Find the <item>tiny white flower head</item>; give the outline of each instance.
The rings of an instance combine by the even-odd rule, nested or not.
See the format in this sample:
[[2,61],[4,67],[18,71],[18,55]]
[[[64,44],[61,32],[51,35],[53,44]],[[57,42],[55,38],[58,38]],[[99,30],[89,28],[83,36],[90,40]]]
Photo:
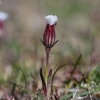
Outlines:
[[0,21],[3,21],[9,18],[9,15],[7,13],[3,12],[0,11]]
[[48,24],[52,25],[56,23],[58,19],[56,15],[54,17],[53,15],[49,15],[44,17],[47,23]]

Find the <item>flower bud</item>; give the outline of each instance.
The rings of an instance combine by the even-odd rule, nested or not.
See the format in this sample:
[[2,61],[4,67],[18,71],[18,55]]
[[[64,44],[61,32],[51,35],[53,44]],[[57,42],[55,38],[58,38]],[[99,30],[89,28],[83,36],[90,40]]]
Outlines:
[[5,32],[4,23],[5,20],[8,19],[9,15],[7,13],[3,12],[0,11],[0,38],[2,38],[3,37]]
[[45,19],[47,24],[46,23],[46,28],[43,36],[43,40],[41,40],[41,41],[45,47],[45,48],[47,51],[48,53],[52,47],[58,42],[58,41],[59,40],[55,41],[55,29],[56,23],[58,19],[57,20],[57,16],[49,15],[44,17],[46,18]]

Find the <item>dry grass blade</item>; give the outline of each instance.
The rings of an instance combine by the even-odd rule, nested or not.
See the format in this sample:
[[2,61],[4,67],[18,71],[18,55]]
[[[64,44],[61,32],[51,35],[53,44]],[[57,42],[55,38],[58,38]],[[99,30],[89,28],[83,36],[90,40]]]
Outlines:
[[14,94],[9,100],[12,100],[18,93],[22,88],[21,86]]
[[10,100],[10,97],[7,93],[3,87],[0,87],[0,88],[3,92],[7,100]]

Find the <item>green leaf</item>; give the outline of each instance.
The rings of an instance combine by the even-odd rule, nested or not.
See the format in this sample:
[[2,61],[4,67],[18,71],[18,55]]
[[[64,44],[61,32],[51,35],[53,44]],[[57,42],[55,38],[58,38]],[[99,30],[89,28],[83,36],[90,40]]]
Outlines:
[[[91,90],[90,93],[88,92],[90,91],[86,91],[81,94],[81,96],[83,96],[88,95],[88,94],[93,93],[99,91],[98,89],[94,89],[96,90]],[[68,94],[60,98],[60,100],[66,100],[70,98],[72,95],[73,97],[73,93],[69,93],[71,94]]]
[[[96,92],[100,91],[100,89],[96,88],[98,89],[92,90],[91,89],[90,93],[88,92],[90,91],[86,91],[81,94],[81,96],[89,95],[88,94]],[[71,94],[68,94],[60,98],[60,100],[66,100],[70,98],[72,95],[73,97],[73,93],[69,93]]]
[[69,64],[68,62],[67,64],[65,64],[61,66],[56,69],[52,76],[51,83],[51,95],[53,92],[53,87],[52,89],[53,83],[53,81],[55,76],[59,69],[60,69],[65,66]]
[[71,93],[69,94],[64,96],[59,99],[61,100],[65,100],[71,97],[72,95],[73,97],[73,93]]
[[38,95],[38,100],[44,100],[43,96],[42,95]]
[[81,59],[82,55],[80,55],[77,60],[74,66],[71,76],[73,76],[73,74],[76,68],[79,63],[79,62]]
[[89,76],[91,77],[89,78],[93,77],[93,78],[96,83],[100,82],[100,63],[98,66],[94,67],[94,68],[90,74]]

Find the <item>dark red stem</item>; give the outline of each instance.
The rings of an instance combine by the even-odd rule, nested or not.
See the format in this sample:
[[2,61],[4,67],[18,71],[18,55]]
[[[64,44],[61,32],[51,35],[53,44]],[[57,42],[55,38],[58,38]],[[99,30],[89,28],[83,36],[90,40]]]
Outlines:
[[49,60],[49,55],[50,49],[46,48],[45,51],[46,49],[46,68],[48,66]]

